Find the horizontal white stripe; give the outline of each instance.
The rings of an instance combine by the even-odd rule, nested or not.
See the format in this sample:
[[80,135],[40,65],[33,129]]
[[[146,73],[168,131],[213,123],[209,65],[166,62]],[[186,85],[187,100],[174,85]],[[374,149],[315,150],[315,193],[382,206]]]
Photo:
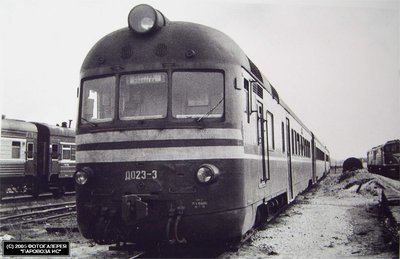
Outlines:
[[197,146],[195,147],[178,147],[156,148],[130,149],[108,150],[80,151],[77,152],[77,162],[80,163],[114,162],[124,162],[147,161],[160,161],[183,160],[217,159],[235,159],[244,157],[244,150],[243,146]]
[[[254,154],[245,154],[243,146],[197,146],[193,147],[177,147],[155,148],[129,149],[105,150],[77,151],[77,163],[90,163],[113,162],[125,162],[148,161],[163,161],[186,160],[222,159],[244,159],[261,160],[262,156]],[[269,161],[287,161],[286,157],[270,157]],[[307,162],[311,162],[309,161],[292,161],[292,163]]]
[[76,141],[77,145],[94,143],[107,142],[138,141],[153,140],[167,140],[190,139],[235,139],[242,140],[242,134],[240,130],[236,129],[212,129],[208,128],[206,129],[174,129],[152,130],[140,130],[120,131],[116,131],[84,134],[76,136]]

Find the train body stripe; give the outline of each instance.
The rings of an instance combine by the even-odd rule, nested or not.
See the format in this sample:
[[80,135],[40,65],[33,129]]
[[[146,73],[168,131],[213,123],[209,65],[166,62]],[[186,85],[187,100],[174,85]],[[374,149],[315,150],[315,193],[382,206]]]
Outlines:
[[130,149],[155,148],[178,147],[192,146],[190,147],[201,146],[243,146],[243,142],[241,140],[231,139],[179,139],[175,140],[158,140],[136,141],[114,142],[107,142],[86,144],[82,144],[77,146],[77,151],[102,150]]
[[76,136],[76,145],[103,143],[120,142],[133,141],[142,141],[151,140],[155,141],[160,140],[173,140],[218,139],[231,139],[242,140],[242,132],[238,129],[206,128],[208,129],[174,129],[152,130],[140,130],[118,131],[105,132],[81,134]]
[[235,159],[244,157],[244,150],[243,146],[197,146],[193,147],[177,147],[155,148],[130,149],[110,150],[102,150],[80,151],[77,152],[77,163],[90,163],[113,162],[125,162],[148,161],[163,161],[186,160],[224,159]]
[[[191,146],[187,147],[168,147],[152,148],[130,149],[100,150],[77,151],[77,163],[93,163],[128,162],[164,161],[195,160],[226,159],[244,159],[261,160],[262,156],[261,155],[245,153],[243,146]],[[274,156],[270,156],[270,161],[287,161],[286,157]],[[311,161],[303,160],[295,161],[291,161],[294,163],[311,163]]]

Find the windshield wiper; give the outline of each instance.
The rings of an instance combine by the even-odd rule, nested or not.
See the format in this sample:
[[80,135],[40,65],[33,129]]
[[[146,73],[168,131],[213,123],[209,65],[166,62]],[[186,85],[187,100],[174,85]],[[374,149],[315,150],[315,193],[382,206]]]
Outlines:
[[222,97],[220,101],[215,105],[206,113],[195,121],[199,122],[204,118],[211,114],[222,102],[224,99],[224,97]]
[[82,117],[81,116],[81,120],[82,120],[95,127],[99,127],[97,126],[99,125],[86,119]]

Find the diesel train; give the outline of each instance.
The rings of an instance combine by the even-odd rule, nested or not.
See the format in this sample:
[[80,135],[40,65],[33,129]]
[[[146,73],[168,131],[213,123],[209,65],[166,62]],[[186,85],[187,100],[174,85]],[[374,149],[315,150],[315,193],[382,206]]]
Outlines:
[[62,127],[50,125],[43,123],[33,123],[20,120],[6,119],[2,119],[1,124],[0,168],[0,188],[2,196],[5,196],[8,190],[15,192],[27,192],[35,196],[46,191],[50,191],[57,196],[61,195],[64,191],[69,189],[73,190],[74,186],[73,176],[75,172],[75,131],[67,127],[65,122]]
[[388,141],[384,144],[380,145],[373,148],[367,152],[367,167],[370,172],[379,174],[390,177],[395,179],[400,180],[400,139]]
[[82,65],[77,130],[77,171],[74,176],[76,184],[77,220],[82,235],[101,244],[128,242],[142,245],[166,242],[172,244],[233,240],[243,237],[256,225],[260,224],[314,183],[330,170],[329,151],[284,102],[274,87],[232,39],[220,31],[194,23],[169,21],[161,12],[147,5],[137,5],[128,14],[128,26],[109,34],[97,42],[87,55]]

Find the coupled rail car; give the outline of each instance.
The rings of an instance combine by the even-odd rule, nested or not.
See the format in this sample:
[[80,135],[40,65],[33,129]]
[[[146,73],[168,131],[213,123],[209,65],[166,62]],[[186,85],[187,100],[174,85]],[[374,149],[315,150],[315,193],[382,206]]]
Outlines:
[[43,123],[29,122],[18,120],[6,119],[2,119],[1,136],[0,161],[0,188],[3,196],[6,195],[7,190],[13,190],[13,192],[26,192],[36,196],[43,192],[50,191],[57,196],[62,195],[65,190],[73,190],[74,186],[73,175],[75,171],[75,131],[69,128],[64,123],[63,127],[55,126]]
[[169,21],[162,13],[147,5],[133,7],[128,17],[128,27],[116,31],[99,40],[87,55],[82,65],[77,132],[77,171],[75,175],[78,225],[83,236],[102,244],[118,242],[133,242],[140,246],[160,242],[176,243],[233,240],[242,237],[255,225],[259,224],[328,172],[330,168],[329,151],[280,98],[276,90],[234,41],[220,31],[194,23]]
[[373,173],[379,174],[390,177],[395,179],[400,180],[400,139],[395,139],[397,140],[392,140],[388,141],[384,144],[377,146],[373,148],[367,152],[367,166],[369,171]]

